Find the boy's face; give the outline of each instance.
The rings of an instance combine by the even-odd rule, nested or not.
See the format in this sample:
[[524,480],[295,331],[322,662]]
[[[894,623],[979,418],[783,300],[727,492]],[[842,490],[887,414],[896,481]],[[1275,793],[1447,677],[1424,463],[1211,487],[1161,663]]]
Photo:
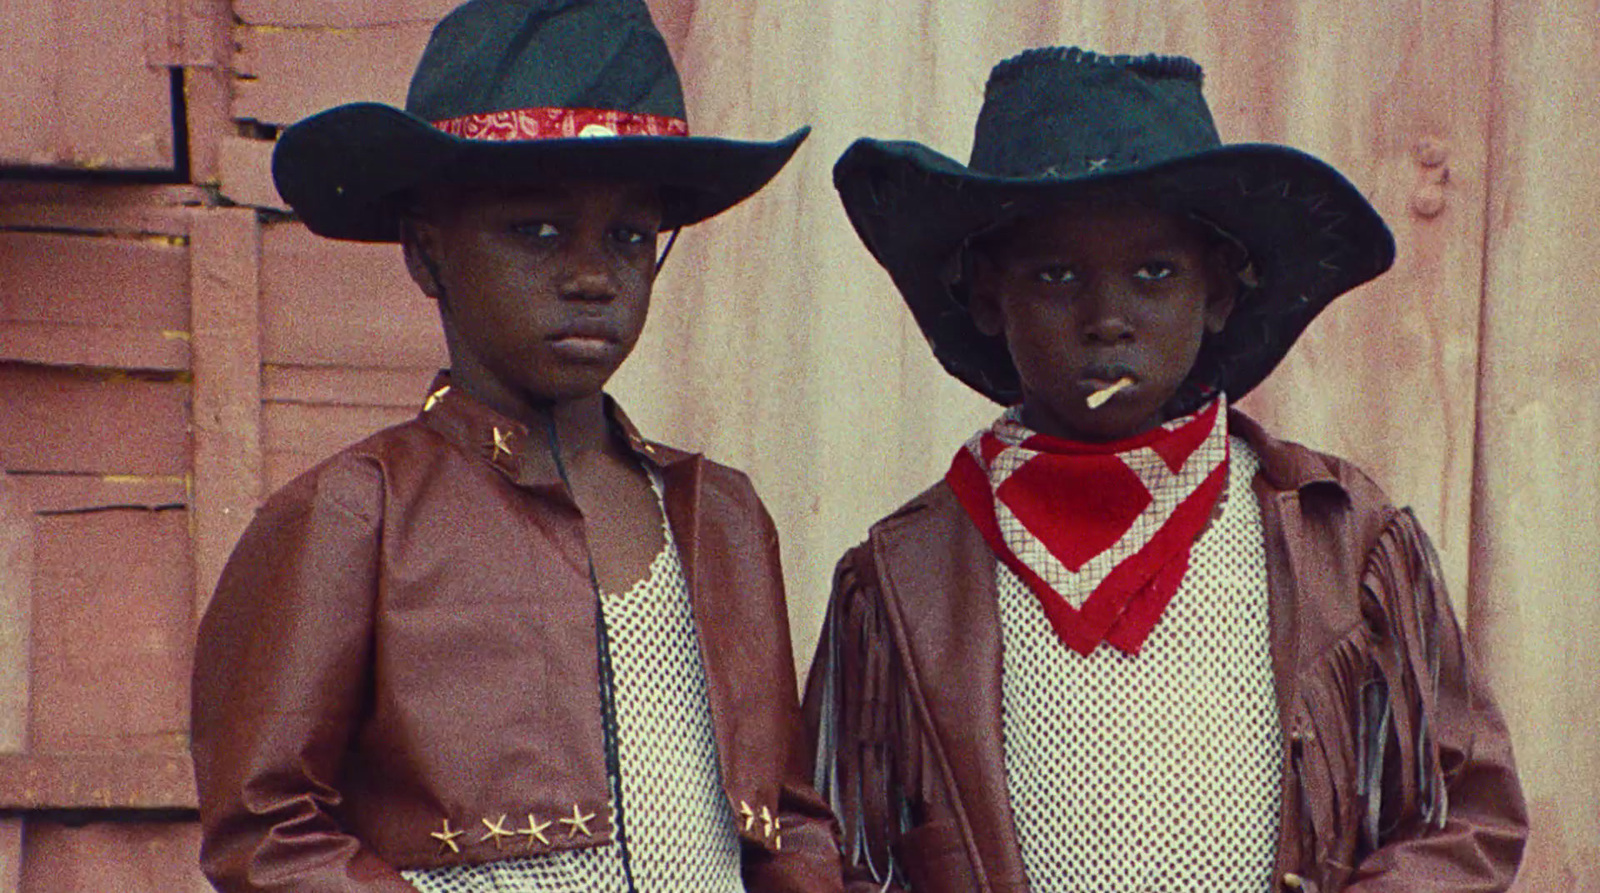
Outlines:
[[500,411],[519,416],[526,408],[597,395],[633,348],[645,322],[654,275],[661,204],[655,188],[611,182],[567,182],[548,185],[432,192],[422,196],[403,240],[408,269],[423,291],[440,302],[454,382]]
[[[1165,422],[1162,409],[1189,374],[1205,331],[1219,332],[1231,311],[1235,292],[1220,249],[1210,246],[1195,224],[1173,214],[1134,204],[1063,204],[1011,226],[976,253],[970,307],[980,332],[1004,336],[1021,380],[1023,422],[1036,431],[1077,441],[1102,442],[1138,435]],[[1126,376],[1133,381],[1098,409],[1088,408],[1087,397]]]

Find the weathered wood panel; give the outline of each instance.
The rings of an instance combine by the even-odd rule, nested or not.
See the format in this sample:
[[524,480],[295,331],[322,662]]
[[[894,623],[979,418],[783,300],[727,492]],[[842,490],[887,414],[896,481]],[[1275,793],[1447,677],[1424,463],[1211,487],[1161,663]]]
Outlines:
[[268,226],[262,233],[262,361],[273,365],[378,368],[438,368],[444,364],[442,337],[438,332],[437,307],[409,279],[396,246],[341,243],[319,238],[297,224]]
[[180,370],[188,367],[188,280],[186,238],[179,236],[0,232],[0,357],[34,363],[170,370]]
[[0,165],[103,169],[171,169],[175,167],[170,79],[167,68],[147,64],[146,20],[149,0],[102,0],[93,4],[60,0],[33,0],[0,5],[0,58],[7,60],[0,72],[0,147]]
[[9,412],[0,413],[0,452],[10,472],[184,475],[189,469],[187,389],[173,382],[142,380],[111,372],[52,370],[0,362],[0,392],[4,392]]
[[197,862],[198,824],[167,822],[99,822],[79,826],[52,821],[33,820],[28,823],[25,850],[26,866],[21,879],[20,893],[84,893],[88,891],[116,891],[120,893],[210,893],[211,888],[200,874]]
[[416,413],[416,407],[385,407],[354,405],[324,405],[293,403],[268,403],[262,408],[264,480],[268,493],[280,488],[299,474],[334,453],[380,429],[409,419]]
[[111,509],[38,518],[33,609],[30,752],[149,752],[181,754],[187,746],[187,700],[193,617],[189,517],[183,510]]
[[350,0],[234,0],[234,12],[241,23],[254,26],[316,27],[345,29],[402,24],[420,24],[430,28],[437,20],[459,4],[458,0],[369,0],[354,2]]
[[227,557],[262,495],[260,427],[261,375],[259,268],[259,228],[254,213],[246,208],[200,214],[194,226],[191,270],[196,297],[192,321],[194,357],[193,407],[194,552],[197,614],[204,609]]
[[1554,0],[1519,0],[1497,4],[1499,74],[1493,95],[1494,148],[1487,233],[1487,268],[1478,423],[1478,500],[1474,517],[1472,625],[1513,730],[1535,829],[1517,891],[1600,892],[1600,738],[1592,729],[1600,708],[1600,566],[1600,468],[1593,459],[1600,434],[1600,309],[1593,290],[1600,277],[1600,183],[1593,175],[1600,161],[1600,4]]
[[324,28],[238,27],[234,65],[241,80],[236,84],[233,116],[273,124],[287,124],[331,106],[355,100],[374,100],[402,106],[410,75],[432,28],[430,23],[403,23],[342,31]]
[[63,810],[128,809],[155,810],[196,809],[196,799],[192,761],[186,753],[96,753],[80,754],[0,754],[0,810]]
[[205,204],[209,200],[204,190],[190,186],[138,186],[52,182],[0,181],[0,226],[9,229],[28,229],[102,234],[182,237],[186,235],[190,218],[189,208]]

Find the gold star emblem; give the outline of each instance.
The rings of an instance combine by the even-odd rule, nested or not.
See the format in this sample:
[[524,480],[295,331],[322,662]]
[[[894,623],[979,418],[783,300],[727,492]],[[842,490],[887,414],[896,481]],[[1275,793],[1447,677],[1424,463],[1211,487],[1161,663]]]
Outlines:
[[431,393],[427,398],[423,408],[425,412],[434,409],[442,399],[450,390],[450,386],[446,385]]
[[573,818],[561,818],[559,822],[570,826],[569,839],[576,837],[580,831],[585,836],[592,836],[592,832],[587,823],[595,817],[594,813],[583,814],[576,803],[573,810]]
[[750,831],[756,818],[756,814],[745,800],[741,800],[739,806],[739,814],[744,817],[743,831],[747,832]]
[[479,819],[488,831],[480,838],[478,842],[493,840],[497,850],[501,848],[501,838],[514,838],[515,834],[505,828],[507,816],[503,814],[496,821],[490,822],[487,818]]
[[761,818],[764,825],[763,837],[768,837],[772,836],[776,822],[767,806],[763,805],[760,812]]
[[538,822],[533,814],[528,814],[528,827],[517,829],[517,834],[528,836],[528,849],[532,848],[535,841],[544,846],[549,846],[550,842],[544,831],[552,824],[550,821]]
[[455,838],[461,836],[464,832],[460,830],[452,830],[447,817],[443,821],[443,830],[438,832],[429,832],[431,837],[441,842],[440,853],[447,848],[454,853],[461,853],[460,846],[455,842]]
[[498,459],[502,455],[508,458],[512,457],[511,441],[509,435],[497,426],[493,428],[493,448],[494,458]]

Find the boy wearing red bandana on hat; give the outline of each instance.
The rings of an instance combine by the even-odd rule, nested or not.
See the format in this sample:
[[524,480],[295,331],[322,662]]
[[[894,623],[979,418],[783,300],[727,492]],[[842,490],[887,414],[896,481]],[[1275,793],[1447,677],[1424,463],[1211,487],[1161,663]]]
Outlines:
[[1322,306],[1389,267],[1395,246],[1385,224],[1355,188],[1324,162],[1281,145],[1221,145],[1202,96],[1200,66],[1182,57],[1109,57],[1065,47],[1027,51],[992,72],[968,167],[917,144],[859,140],[836,164],[835,182],[858,234],[894,280],[945,369],[1007,409],[957,450],[945,479],[882,521],[841,562],[805,705],[819,742],[818,785],[842,819],[847,888],[864,890],[1206,891],[1498,891],[1509,887],[1524,845],[1526,817],[1505,728],[1463,642],[1425,532],[1349,463],[1275,438],[1229,406],[1264,378]]
[[811,752],[799,714],[774,526],[741,473],[641,438],[603,388],[640,336],[658,267],[658,235],[715,215],[756,191],[785,164],[805,132],[769,144],[689,136],[676,72],[641,0],[472,0],[440,22],[417,69],[405,111],[375,104],[341,105],[286,130],[273,158],[277,186],[312,231],[334,238],[398,242],[419,289],[438,303],[451,365],[420,402],[418,417],[342,450],[268,499],[233,554],[200,627],[193,688],[193,742],[205,872],[221,891],[643,891],[835,891],[840,883],[834,820],[809,783]]

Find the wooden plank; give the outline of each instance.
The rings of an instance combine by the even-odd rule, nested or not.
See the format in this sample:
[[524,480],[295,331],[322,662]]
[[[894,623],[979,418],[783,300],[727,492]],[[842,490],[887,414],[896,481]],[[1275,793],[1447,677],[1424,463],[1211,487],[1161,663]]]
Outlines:
[[139,379],[107,371],[51,369],[0,362],[0,392],[6,395],[7,412],[0,412],[0,450],[11,472],[63,472],[158,475],[184,475],[189,469],[187,387],[179,382]]
[[24,820],[19,817],[0,818],[0,890],[12,892],[22,890],[21,883],[23,852]]
[[[33,568],[33,518],[27,495],[19,490],[15,477],[0,474],[0,753],[23,751],[28,744]],[[6,847],[0,843],[0,861],[5,858]]]
[[188,477],[182,476],[31,474],[7,475],[8,486],[28,512],[41,515],[66,514],[120,508],[152,510],[186,507],[190,502]]
[[81,824],[33,820],[28,823],[27,864],[21,889],[29,893],[81,893],[85,891],[115,891],[119,893],[212,893],[198,868],[199,832],[198,823],[163,821],[139,822],[122,821]]
[[0,181],[0,228],[62,230],[112,234],[186,236],[190,216],[187,208],[207,203],[208,198],[204,191],[191,186],[122,186],[56,182]]
[[353,28],[424,23],[430,26],[459,4],[459,0],[339,0],[235,0],[234,11],[241,23],[256,26],[271,25],[288,27]]
[[364,99],[402,106],[410,76],[431,31],[431,23],[421,22],[344,30],[239,26],[236,32],[238,50],[233,61],[239,77],[233,109],[234,118],[286,125],[327,107]]
[[432,369],[443,366],[445,354],[435,304],[420,293],[407,274],[397,246],[341,242],[319,238],[296,223],[265,227],[262,239],[262,361],[273,365]]
[[191,183],[215,184],[220,177],[220,150],[222,142],[236,131],[231,116],[233,77],[231,70],[233,18],[229,0],[186,0],[181,6],[183,37],[184,92]]
[[1600,713],[1600,652],[1591,645],[1600,633],[1600,532],[1595,522],[1600,470],[1591,456],[1600,436],[1600,313],[1588,284],[1600,277],[1599,182],[1593,175],[1600,134],[1600,100],[1592,86],[1600,80],[1600,19],[1593,4],[1527,0],[1495,4],[1498,36],[1483,325],[1472,579],[1472,630],[1510,725],[1532,821],[1529,849],[1514,891],[1600,892],[1600,738],[1589,732],[1587,719]]
[[358,441],[382,428],[407,420],[416,414],[415,406],[401,408],[268,403],[263,408],[263,434],[266,493],[278,489],[302,472],[346,446]]
[[30,752],[130,752],[180,755],[187,749],[188,686],[193,632],[193,586],[189,516],[186,511],[109,510],[39,517],[36,528],[33,610]]
[[49,322],[153,330],[185,330],[188,322],[187,254],[185,237],[159,236],[128,238],[24,232],[0,232],[0,322]]
[[0,323],[0,359],[49,366],[86,366],[173,372],[185,370],[189,367],[188,333],[184,331],[150,332],[95,326],[19,323]]
[[262,493],[260,409],[259,229],[254,212],[243,209],[198,212],[193,229],[194,336],[195,364],[193,421],[196,617],[205,606],[230,551],[250,519]]
[[269,402],[401,408],[413,410],[420,407],[433,374],[430,370],[352,369],[333,367],[312,368],[302,367],[267,366],[262,369],[262,398]]
[[180,236],[145,236],[123,237],[24,232],[0,232],[0,356],[32,363],[171,370],[188,368],[187,238]]
[[223,139],[219,148],[219,187],[223,196],[234,203],[283,211],[288,211],[287,205],[278,193],[272,179],[270,166],[274,142],[234,136]]
[[0,6],[0,56],[9,62],[0,73],[0,119],[8,123],[0,132],[0,164],[87,169],[171,170],[175,165],[168,70],[146,65],[142,26],[146,14],[145,0],[106,0],[93,4],[48,0]]
[[53,753],[0,754],[0,810],[93,809],[192,809],[196,807],[192,760],[185,754],[96,753],[90,754]]

